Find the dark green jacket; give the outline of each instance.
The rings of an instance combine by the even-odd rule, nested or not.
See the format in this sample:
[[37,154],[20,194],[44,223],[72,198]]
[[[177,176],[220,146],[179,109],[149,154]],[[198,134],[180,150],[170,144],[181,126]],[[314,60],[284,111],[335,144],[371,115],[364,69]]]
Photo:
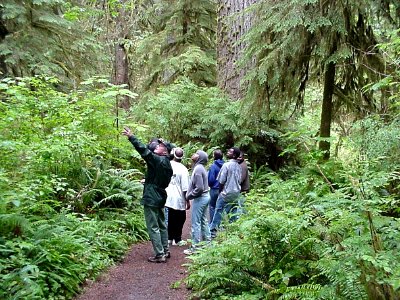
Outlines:
[[159,207],[164,207],[167,198],[167,194],[165,190],[168,186],[171,179],[173,173],[171,165],[168,156],[160,156],[150,151],[147,146],[141,143],[136,137],[132,136],[128,138],[136,150],[146,162],[147,166],[142,201],[141,199],[141,204],[148,206]]

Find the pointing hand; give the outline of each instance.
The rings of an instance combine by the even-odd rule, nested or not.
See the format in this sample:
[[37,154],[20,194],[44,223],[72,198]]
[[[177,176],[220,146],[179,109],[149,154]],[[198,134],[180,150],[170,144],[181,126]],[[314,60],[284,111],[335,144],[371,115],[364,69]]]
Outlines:
[[124,127],[124,129],[122,133],[124,135],[128,137],[128,138],[133,135],[129,127]]

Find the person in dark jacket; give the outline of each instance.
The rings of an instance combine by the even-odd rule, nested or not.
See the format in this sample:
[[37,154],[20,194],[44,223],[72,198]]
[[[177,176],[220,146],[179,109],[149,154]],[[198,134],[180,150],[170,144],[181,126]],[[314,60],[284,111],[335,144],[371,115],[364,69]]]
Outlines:
[[239,215],[245,212],[244,208],[244,204],[246,199],[246,194],[249,192],[250,188],[250,174],[247,162],[244,157],[245,155],[243,151],[241,151],[241,153],[237,160],[242,169],[242,174],[241,181],[240,186],[241,184],[241,196],[239,201],[238,214]]
[[168,186],[173,173],[168,154],[167,146],[160,140],[153,152],[144,144],[134,136],[129,128],[124,128],[123,135],[127,136],[129,140],[137,151],[146,162],[147,168],[145,177],[143,195],[140,203],[144,206],[144,214],[148,233],[152,243],[155,255],[148,258],[148,261],[157,263],[166,262],[166,258],[170,257],[168,242],[168,235],[165,222],[164,207],[167,197],[166,189]]
[[217,179],[218,174],[223,164],[224,164],[223,155],[222,151],[220,149],[216,149],[213,153],[214,162],[213,163],[210,167],[208,173],[208,185],[210,188],[210,193],[209,216],[209,222],[210,224],[214,215],[214,214],[216,203],[219,193],[219,189],[220,187],[219,182]]
[[241,151],[240,155],[237,160],[242,169],[241,186],[241,193],[244,194],[248,193],[250,189],[250,175],[247,163],[246,159],[245,161],[244,153],[245,152]]

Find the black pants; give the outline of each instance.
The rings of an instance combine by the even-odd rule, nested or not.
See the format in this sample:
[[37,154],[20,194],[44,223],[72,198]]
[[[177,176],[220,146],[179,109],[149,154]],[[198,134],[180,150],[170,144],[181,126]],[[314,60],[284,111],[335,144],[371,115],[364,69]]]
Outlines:
[[182,232],[183,226],[186,220],[186,211],[182,210],[177,210],[170,208],[168,208],[168,240],[174,240],[176,244],[182,240]]

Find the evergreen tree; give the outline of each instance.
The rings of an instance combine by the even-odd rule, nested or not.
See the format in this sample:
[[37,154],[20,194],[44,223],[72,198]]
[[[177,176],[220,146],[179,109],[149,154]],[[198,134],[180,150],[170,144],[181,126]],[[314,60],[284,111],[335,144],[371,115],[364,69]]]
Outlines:
[[287,117],[294,112],[302,111],[304,94],[308,81],[324,81],[320,133],[321,138],[320,149],[326,151],[325,159],[329,157],[329,142],[331,122],[339,108],[346,108],[362,116],[369,111],[386,110],[387,99],[383,97],[380,104],[372,92],[360,92],[364,86],[379,79],[384,68],[384,61],[375,47],[384,33],[382,29],[400,25],[400,19],[398,2],[389,0],[379,2],[367,0],[361,1],[326,1],[308,0],[296,1],[284,0],[280,1],[264,0],[252,6],[257,17],[254,25],[245,40],[249,45],[244,63],[255,60],[255,68],[248,75],[249,89],[248,95],[257,111],[267,113],[270,117],[278,115]]
[[94,40],[85,35],[76,22],[72,22],[73,14],[69,14],[68,7],[70,7],[68,2],[61,0],[45,0],[39,1],[29,0],[25,1],[19,0],[4,0],[0,5],[0,53],[2,76],[31,76],[41,74],[58,76],[66,82],[75,84],[99,65],[98,60],[100,55],[94,55],[98,46]]
[[[137,70],[133,68],[137,57],[131,53],[136,49],[138,42],[142,40],[149,25],[150,11],[152,5],[152,1],[144,0],[102,1],[88,1],[81,0],[80,6],[84,7],[85,12],[81,14],[80,22],[84,28],[91,28],[91,31],[98,41],[103,44],[110,63],[106,68],[106,74],[110,75],[112,83],[118,85],[124,84],[133,90],[136,90],[140,84],[140,76],[143,76],[142,70]],[[131,105],[129,96],[119,96],[117,106],[128,110]]]
[[[177,1],[155,1],[153,8],[149,15],[153,17],[149,22],[148,33],[146,37],[138,45],[137,51],[135,53],[135,63],[134,68],[140,69],[143,78],[143,74],[147,79],[144,83],[145,89],[154,88],[161,85],[169,84],[181,76],[187,77],[197,84],[209,86],[215,85],[215,41],[216,13],[215,2],[210,0],[198,0],[194,1],[182,0]],[[146,70],[145,74],[142,70]]]

